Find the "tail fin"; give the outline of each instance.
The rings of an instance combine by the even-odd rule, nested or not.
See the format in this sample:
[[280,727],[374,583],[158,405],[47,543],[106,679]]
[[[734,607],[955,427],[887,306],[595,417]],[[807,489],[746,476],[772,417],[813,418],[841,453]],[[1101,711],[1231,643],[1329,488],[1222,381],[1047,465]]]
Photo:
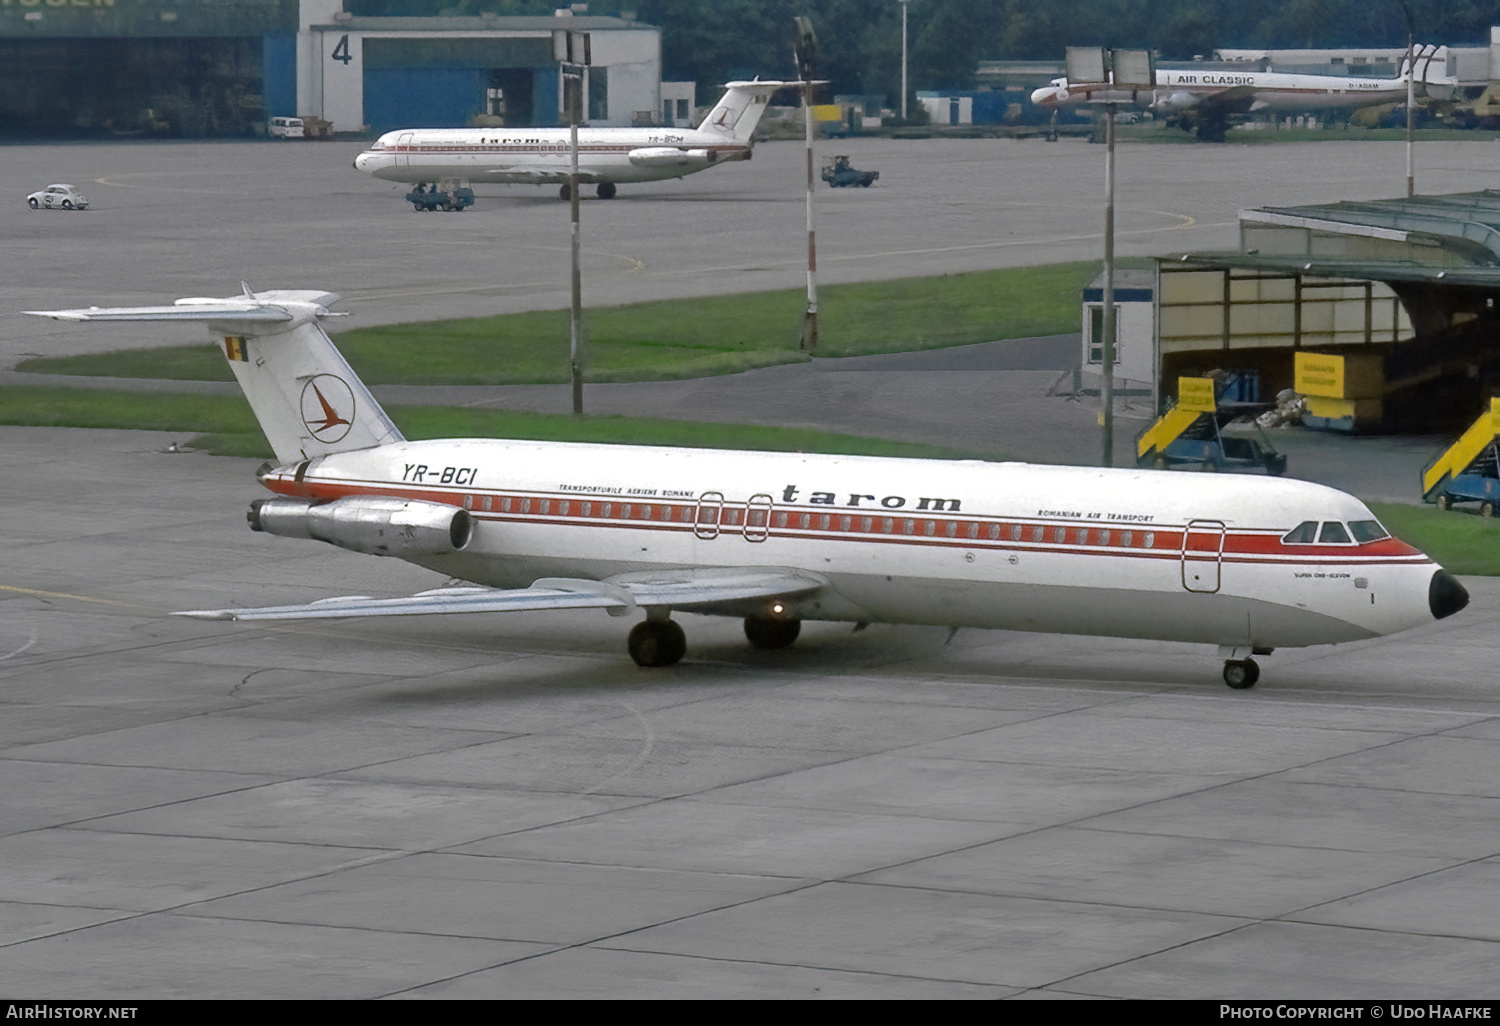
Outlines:
[[717,134],[735,142],[751,143],[755,129],[773,93],[777,90],[798,83],[790,82],[753,80],[727,82],[725,94],[699,125],[698,131]]
[[168,307],[94,308],[26,313],[69,321],[179,321],[205,323],[215,336],[280,463],[289,463],[324,454],[368,448],[405,439],[335,347],[318,322],[333,315],[326,309],[340,298],[337,294],[302,290],[275,290],[253,293],[246,287],[242,296],[223,299],[199,298],[182,299]]

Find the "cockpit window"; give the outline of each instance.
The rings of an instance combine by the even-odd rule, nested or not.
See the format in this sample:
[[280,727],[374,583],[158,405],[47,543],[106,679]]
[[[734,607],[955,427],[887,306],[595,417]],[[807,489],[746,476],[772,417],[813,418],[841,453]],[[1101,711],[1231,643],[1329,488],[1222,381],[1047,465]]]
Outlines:
[[1319,543],[1335,543],[1346,544],[1350,542],[1349,535],[1342,523],[1334,521],[1323,522]]
[[1388,532],[1375,520],[1351,521],[1349,527],[1355,541],[1361,543],[1377,541],[1390,537]]
[[1318,522],[1314,521],[1305,521],[1284,536],[1282,540],[1284,544],[1306,544],[1316,541]]

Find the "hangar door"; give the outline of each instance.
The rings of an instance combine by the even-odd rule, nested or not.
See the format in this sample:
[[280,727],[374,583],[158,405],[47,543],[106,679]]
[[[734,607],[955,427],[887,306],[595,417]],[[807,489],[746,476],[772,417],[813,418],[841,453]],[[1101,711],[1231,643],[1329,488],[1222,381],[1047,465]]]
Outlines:
[[547,79],[555,85],[556,67],[552,57],[550,38],[404,38],[367,35],[364,39],[364,119],[375,133],[405,127],[467,127],[476,115],[501,115],[508,126],[557,123],[557,97],[536,83]]
[[478,69],[406,68],[366,69],[364,83],[366,118],[375,133],[406,127],[465,127],[474,115],[484,112],[488,73]]

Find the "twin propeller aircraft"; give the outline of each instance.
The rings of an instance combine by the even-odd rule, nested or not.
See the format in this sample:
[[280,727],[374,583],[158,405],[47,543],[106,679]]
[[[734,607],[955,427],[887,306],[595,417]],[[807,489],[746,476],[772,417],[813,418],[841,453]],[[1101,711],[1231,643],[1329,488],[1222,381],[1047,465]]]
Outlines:
[[1117,90],[1105,83],[1071,82],[1064,76],[1032,92],[1031,103],[1046,108],[1110,101],[1125,107],[1148,108],[1179,121],[1207,141],[1222,141],[1231,117],[1266,111],[1297,113],[1355,108],[1406,101],[1408,84],[1414,73],[1422,95],[1449,95],[1455,83],[1433,68],[1436,47],[1419,47],[1415,60],[1405,60],[1398,78],[1288,73],[1218,67],[1156,69],[1155,88],[1131,92]]
[[1250,688],[1259,676],[1254,656],[1279,648],[1331,644],[1387,635],[1451,615],[1468,604],[1466,589],[1425,555],[1389,535],[1362,502],[1325,486],[1289,480],[1036,465],[476,439],[407,441],[346,363],[321,325],[338,295],[314,291],[251,291],[238,297],[180,299],[172,306],[30,312],[66,321],[188,321],[206,324],[221,346],[276,456],[257,475],[273,496],[251,503],[251,529],[402,559],[470,583],[398,598],[337,597],[301,605],[192,611],[181,615],[216,620],[302,619],[586,608],[643,618],[629,634],[629,654],[642,666],[671,666],[688,650],[674,611],[741,617],[751,645],[778,649],[794,643],[803,620],[921,624],[1167,640],[1219,645],[1229,687]]

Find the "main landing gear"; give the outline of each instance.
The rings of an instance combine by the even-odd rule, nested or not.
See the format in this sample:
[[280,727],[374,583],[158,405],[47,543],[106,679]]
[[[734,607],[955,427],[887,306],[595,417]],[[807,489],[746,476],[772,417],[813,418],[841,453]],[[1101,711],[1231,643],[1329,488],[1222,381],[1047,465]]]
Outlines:
[[771,650],[785,648],[793,644],[800,633],[800,620],[794,619],[750,616],[744,619],[744,632],[753,647],[764,650]]
[[[618,192],[615,184],[611,182],[600,182],[596,188],[596,193],[599,199],[606,200],[614,198]],[[571,200],[571,187],[565,183],[560,187],[559,194],[561,200]]]
[[680,625],[669,619],[647,619],[636,626],[629,634],[627,644],[629,653],[637,665],[644,667],[662,667],[674,665],[686,654],[686,642],[685,635]]
[[[685,635],[680,625],[664,616],[650,617],[634,627],[628,637],[627,647],[632,658],[639,666],[654,668],[674,665],[684,657],[687,648]],[[801,623],[799,619],[755,616],[744,619],[744,629],[747,638],[755,648],[766,650],[786,648],[793,644],[799,635]]]

